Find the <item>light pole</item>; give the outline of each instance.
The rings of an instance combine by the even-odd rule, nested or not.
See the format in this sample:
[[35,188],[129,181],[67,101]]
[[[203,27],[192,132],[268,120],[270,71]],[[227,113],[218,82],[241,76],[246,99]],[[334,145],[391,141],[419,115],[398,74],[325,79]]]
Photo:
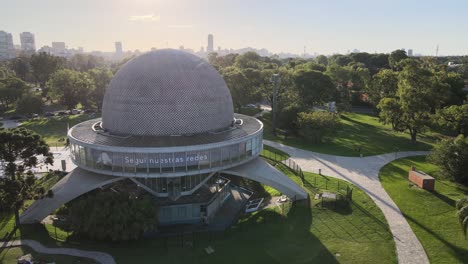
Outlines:
[[279,74],[273,74],[271,80],[272,81],[274,85],[273,89],[272,115],[272,132],[275,137],[276,135],[277,115],[277,101],[278,89],[278,85],[280,80],[279,78]]

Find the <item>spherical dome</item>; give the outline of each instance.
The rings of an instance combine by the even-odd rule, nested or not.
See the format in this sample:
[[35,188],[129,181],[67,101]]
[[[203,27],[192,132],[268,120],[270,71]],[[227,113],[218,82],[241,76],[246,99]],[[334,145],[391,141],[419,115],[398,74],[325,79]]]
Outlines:
[[126,63],[115,75],[105,93],[102,112],[102,127],[113,134],[124,135],[159,136],[195,134],[227,128],[233,122],[233,105],[231,95],[222,77],[213,67],[203,60],[191,54],[176,50],[165,49],[146,53],[135,58]]

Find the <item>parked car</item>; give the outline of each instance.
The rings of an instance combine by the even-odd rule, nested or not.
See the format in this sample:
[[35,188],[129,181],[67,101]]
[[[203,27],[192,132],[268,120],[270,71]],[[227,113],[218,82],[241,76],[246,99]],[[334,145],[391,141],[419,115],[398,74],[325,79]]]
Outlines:
[[62,116],[68,115],[67,114],[67,112],[65,111],[59,111],[57,114],[57,115]]
[[55,114],[51,112],[47,112],[43,115],[46,117],[50,117],[55,116]]

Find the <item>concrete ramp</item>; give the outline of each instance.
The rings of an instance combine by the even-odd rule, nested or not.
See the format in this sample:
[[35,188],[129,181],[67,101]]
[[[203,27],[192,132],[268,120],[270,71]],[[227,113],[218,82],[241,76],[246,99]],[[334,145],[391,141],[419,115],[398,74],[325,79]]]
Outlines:
[[242,177],[256,181],[270,186],[281,192],[285,195],[292,199],[300,200],[307,199],[308,195],[306,191],[296,183],[288,177],[267,162],[261,158],[257,158],[249,162],[223,171],[222,172],[224,173]]
[[83,194],[111,183],[124,179],[124,177],[116,177],[93,173],[79,168],[76,168],[69,173],[51,188],[54,194],[53,198],[44,198],[36,201],[24,211],[20,217],[20,222],[23,224],[28,224],[40,222],[52,212],[64,204]]

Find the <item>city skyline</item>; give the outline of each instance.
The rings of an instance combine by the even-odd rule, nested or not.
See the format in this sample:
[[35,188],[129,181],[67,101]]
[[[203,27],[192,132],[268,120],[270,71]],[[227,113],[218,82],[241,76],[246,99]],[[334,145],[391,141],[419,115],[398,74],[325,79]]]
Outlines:
[[[83,47],[87,51],[114,51],[114,41],[123,41],[126,50],[149,50],[153,48],[177,48],[181,46],[197,51],[202,46],[206,48],[206,36],[212,33],[215,37],[214,51],[217,47],[237,49],[247,47],[264,48],[274,53],[288,53],[303,54],[306,46],[306,52],[322,54],[345,53],[354,49],[371,53],[378,52],[387,53],[400,48],[412,49],[417,53],[428,55],[435,55],[436,46],[439,45],[439,55],[459,55],[468,54],[468,36],[460,33],[468,30],[468,19],[463,13],[464,8],[468,3],[454,0],[441,3],[436,1],[427,1],[423,4],[411,3],[404,1],[373,1],[365,0],[349,2],[343,1],[328,3],[297,1],[293,3],[285,3],[278,1],[257,1],[248,5],[241,1],[169,1],[151,1],[141,0],[133,2],[104,0],[100,1],[63,2],[54,0],[39,2],[31,1],[4,2],[2,6],[6,12],[0,18],[3,30],[12,34],[14,43],[19,44],[19,34],[26,31],[35,34],[37,48],[59,41],[64,42],[71,48]],[[455,18],[458,26],[452,25]]]

